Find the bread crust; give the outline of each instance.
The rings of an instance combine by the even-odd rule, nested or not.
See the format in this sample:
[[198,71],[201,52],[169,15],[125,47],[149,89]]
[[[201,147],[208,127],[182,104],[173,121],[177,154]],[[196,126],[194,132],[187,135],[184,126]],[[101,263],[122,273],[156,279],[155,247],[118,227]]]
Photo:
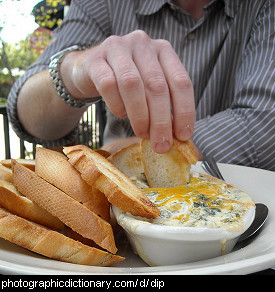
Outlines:
[[[33,159],[24,159],[18,158],[20,159],[15,159],[16,161],[33,171],[35,170],[35,160]],[[6,160],[1,160],[0,163],[4,166],[8,168],[11,168],[12,166],[12,160],[15,160],[13,159],[4,159]]]
[[132,181],[120,171],[109,161],[88,147],[81,145],[75,145],[77,146],[64,147],[64,152],[69,158],[69,162],[80,172],[83,179],[89,184],[95,187],[105,194],[110,203],[116,206],[125,212],[129,212],[136,216],[141,216],[151,218],[159,216],[160,212],[158,208],[131,182]]
[[174,137],[173,144],[175,148],[179,150],[188,164],[194,164],[198,161],[198,157],[197,153],[193,144],[190,140],[186,141],[180,141]]
[[12,183],[13,179],[12,171],[11,169],[6,167],[6,166],[0,164],[0,179]]
[[45,210],[34,203],[29,199],[21,194],[15,187],[15,186],[10,183],[6,181],[0,180],[0,206],[4,208],[12,213],[34,222],[38,223],[49,228],[61,231],[64,227],[64,225],[59,219],[55,217]]
[[32,171],[14,161],[13,164],[13,182],[17,189],[24,195],[33,201],[42,208],[46,209],[50,213],[58,218],[65,224],[83,236],[94,241],[103,248],[115,254],[117,250],[115,243],[111,225],[81,204],[54,186],[44,180],[38,176]]
[[190,164],[197,162],[197,156],[194,148],[192,142],[182,142],[174,138],[173,144],[171,148],[168,152],[161,154],[154,152],[151,146],[151,143],[149,139],[142,139],[141,144],[141,155],[144,168],[145,175],[147,179],[148,183],[151,188],[158,187],[173,187],[183,185],[189,182]]
[[99,266],[108,266],[121,261],[125,258],[91,247],[87,246],[79,242],[65,236],[58,232],[47,229],[46,228],[10,213],[0,208],[0,237],[29,250],[48,257],[66,262],[77,264]]

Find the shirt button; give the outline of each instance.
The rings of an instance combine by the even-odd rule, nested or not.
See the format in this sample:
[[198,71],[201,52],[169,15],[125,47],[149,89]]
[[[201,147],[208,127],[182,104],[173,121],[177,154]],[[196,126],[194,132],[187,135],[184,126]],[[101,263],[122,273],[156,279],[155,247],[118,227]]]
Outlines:
[[187,36],[188,40],[194,40],[195,36],[195,34],[193,33],[189,33]]

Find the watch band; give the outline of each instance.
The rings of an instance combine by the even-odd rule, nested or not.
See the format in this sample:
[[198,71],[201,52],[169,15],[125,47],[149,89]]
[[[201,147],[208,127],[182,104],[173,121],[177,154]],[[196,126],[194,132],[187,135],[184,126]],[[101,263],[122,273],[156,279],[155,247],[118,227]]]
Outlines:
[[73,46],[65,49],[57,53],[51,57],[51,61],[49,65],[49,71],[51,79],[56,90],[59,95],[65,103],[72,107],[74,107],[79,108],[84,107],[97,101],[101,98],[100,97],[81,99],[76,99],[72,97],[66,88],[62,80],[60,73],[60,66],[62,62],[62,61],[67,54],[74,51],[82,50],[85,49],[77,45]]

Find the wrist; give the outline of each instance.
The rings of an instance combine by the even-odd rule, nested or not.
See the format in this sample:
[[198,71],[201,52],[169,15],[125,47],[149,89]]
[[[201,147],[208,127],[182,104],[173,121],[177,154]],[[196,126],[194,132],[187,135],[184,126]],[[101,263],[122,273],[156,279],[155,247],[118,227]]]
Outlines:
[[62,77],[63,82],[67,89],[73,97],[79,99],[86,98],[89,96],[81,89],[81,85],[79,81],[80,80],[82,81],[80,82],[85,84],[84,76],[79,76],[81,72],[81,64],[79,64],[79,59],[82,53],[82,51],[73,51],[75,52],[71,52],[65,56],[61,64],[60,65],[60,73]]
[[83,98],[87,98],[91,97],[97,99],[99,98],[99,94],[94,85],[92,81],[89,77],[87,69],[87,62],[88,58],[87,54],[87,50],[77,51],[71,52],[67,55],[65,57],[61,64],[60,71],[61,71],[61,75],[64,81],[65,86],[67,87],[69,92],[76,98],[82,99]]
[[81,48],[78,46],[73,46],[57,53],[51,58],[51,62],[49,66],[49,70],[52,82],[58,94],[65,103],[72,107],[80,108],[88,106],[92,103],[98,101],[101,97],[95,96],[87,95],[79,89],[81,86],[78,81],[80,76],[81,84],[89,84],[88,80],[84,80],[79,74],[75,75],[75,66],[78,54],[81,53]]

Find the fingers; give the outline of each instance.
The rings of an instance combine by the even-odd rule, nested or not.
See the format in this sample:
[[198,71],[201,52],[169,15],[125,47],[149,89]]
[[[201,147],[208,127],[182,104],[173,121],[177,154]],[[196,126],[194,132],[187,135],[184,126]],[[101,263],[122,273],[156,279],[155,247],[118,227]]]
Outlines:
[[175,52],[172,49],[170,44],[164,41],[159,41],[162,48],[160,51],[159,56],[160,63],[163,69],[170,91],[170,95],[173,111],[173,128],[175,136],[180,140],[184,141],[190,139],[192,135],[193,131],[195,114],[195,110],[194,95],[192,83],[186,71]]
[[107,57],[107,61],[113,69],[117,82],[118,90],[123,102],[129,119],[136,136],[144,138],[149,136],[149,129],[150,125],[149,116],[149,112],[146,99],[142,77],[136,65],[133,60],[132,54],[129,53],[122,50],[120,45],[116,45],[118,46],[113,46],[113,49]]
[[[95,87],[99,94],[105,101],[107,105],[111,110],[113,114],[120,118],[125,118],[127,115],[125,107],[123,101],[119,92],[116,77],[114,71],[106,61],[106,56],[99,54],[99,56],[91,59],[90,63],[93,64],[86,70],[89,72],[89,76],[90,80],[92,80]],[[96,57],[98,52],[93,52]],[[97,50],[98,48],[94,49]],[[89,62],[86,63],[89,64]]]
[[177,139],[184,140],[191,138],[194,124],[194,96],[192,84],[181,62],[171,46],[168,42],[161,40],[151,40],[144,32],[138,31],[122,37],[110,37],[98,47],[96,49],[93,60],[90,60],[91,68],[89,69],[90,78],[99,93],[105,100],[111,111],[117,116],[123,118],[128,116],[136,136],[143,138],[150,136],[153,149],[157,152],[162,153],[168,151],[172,144],[173,131]]
[[[130,49],[125,48],[125,43],[121,42],[121,38],[113,36],[104,42],[101,47],[97,48],[101,52],[99,53],[93,52],[95,56],[100,56],[89,61],[93,65],[90,69],[90,78],[93,82],[99,93],[104,99],[113,114],[121,118],[128,116],[136,136],[143,138],[149,137],[149,126],[150,128],[149,112],[142,79],[132,57]],[[103,55],[102,52],[106,51]]]
[[168,151],[172,144],[173,139],[172,130],[172,125],[171,106],[169,88],[162,68],[159,62],[156,48],[153,46],[147,46],[145,50],[141,42],[135,46],[134,55],[134,60],[142,78],[146,98],[149,112],[150,128],[150,136],[152,147],[156,152],[161,153]]

